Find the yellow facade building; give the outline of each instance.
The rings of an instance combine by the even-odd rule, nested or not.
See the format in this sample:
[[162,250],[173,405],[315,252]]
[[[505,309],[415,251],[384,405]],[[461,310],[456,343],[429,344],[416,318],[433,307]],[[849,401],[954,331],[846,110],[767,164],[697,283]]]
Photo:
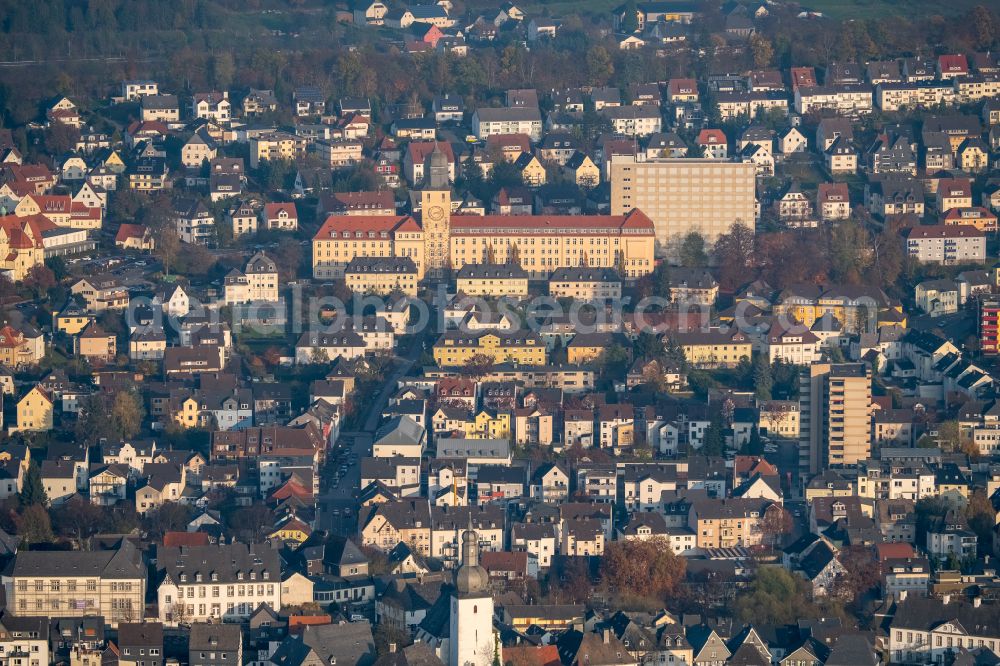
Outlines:
[[684,352],[686,360],[694,367],[703,368],[736,367],[744,357],[749,360],[752,354],[752,343],[747,335],[737,330],[724,331],[719,329],[714,330],[677,333],[672,335],[674,340]]
[[19,217],[15,215],[0,216],[0,272],[7,272],[14,281],[24,280],[34,267],[44,265],[44,257],[43,232],[55,229],[56,225],[43,215],[34,215],[26,217]]
[[651,273],[654,267],[655,232],[653,222],[639,210],[631,210],[619,215],[572,215],[506,216],[453,215],[447,157],[437,148],[426,158],[423,184],[419,192],[420,222],[409,216],[363,216],[341,215],[328,217],[313,240],[313,275],[317,278],[342,277],[344,267],[355,257],[410,257],[417,267],[419,281],[427,271],[438,274],[445,269],[460,270],[467,264],[495,263],[520,265],[531,277],[547,277],[555,268],[585,266],[600,268],[616,268],[622,276],[636,278]]
[[30,431],[40,432],[52,430],[53,426],[53,405],[52,398],[48,392],[40,386],[35,385],[17,404],[17,422],[16,427],[10,430],[19,432]]
[[491,255],[497,263],[517,263],[533,277],[547,277],[558,268],[585,266],[593,268],[616,268],[623,276],[635,278],[652,272],[654,265],[654,232],[652,222],[641,211],[635,210],[625,215],[457,216],[451,220],[451,267],[459,270],[467,263],[481,263]]
[[9,325],[0,328],[0,363],[9,368],[18,368],[37,364],[44,358],[45,352],[44,337],[40,332],[26,328],[22,330],[18,330]]
[[847,330],[856,332],[865,321],[874,322],[878,325],[896,323],[902,314],[901,306],[891,304],[885,294],[878,288],[861,286],[804,284],[787,287],[779,296],[778,301],[773,307],[773,313],[777,316],[785,316],[810,328],[817,320],[828,314],[842,323]]
[[114,362],[117,353],[116,336],[105,331],[94,321],[74,339],[74,355],[88,359],[92,362]]
[[424,231],[415,219],[409,216],[366,216],[343,215],[328,217],[312,241],[313,254],[312,261],[314,278],[342,277],[347,266],[354,257],[409,257],[416,266],[418,280],[424,275]]
[[95,319],[94,315],[86,312],[74,304],[71,304],[55,316],[55,329],[60,332],[70,335],[77,335]]
[[545,344],[535,333],[527,331],[504,332],[491,330],[471,333],[456,331],[447,331],[435,344],[433,350],[434,359],[439,366],[462,366],[475,356],[485,356],[491,358],[494,363],[513,363],[532,366],[547,364],[547,352]]
[[463,266],[456,276],[456,292],[471,296],[481,296],[496,297],[509,296],[522,297],[528,295],[528,274],[519,266],[515,264],[494,264],[490,263],[474,264],[470,263]]
[[511,429],[510,413],[504,412],[493,412],[489,410],[481,410],[466,427],[466,437],[474,439],[506,439],[510,437]]
[[344,274],[346,286],[353,292],[363,294],[387,295],[396,292],[413,297],[417,295],[418,278],[416,265],[410,257],[355,257],[348,263]]
[[292,161],[305,156],[308,143],[305,138],[284,132],[275,132],[250,139],[250,167],[256,169],[259,165],[262,160],[273,162],[278,161]]
[[521,154],[515,162],[515,165],[518,170],[525,185],[536,187],[546,184],[547,180],[547,174],[545,168],[537,157],[531,153],[526,152]]

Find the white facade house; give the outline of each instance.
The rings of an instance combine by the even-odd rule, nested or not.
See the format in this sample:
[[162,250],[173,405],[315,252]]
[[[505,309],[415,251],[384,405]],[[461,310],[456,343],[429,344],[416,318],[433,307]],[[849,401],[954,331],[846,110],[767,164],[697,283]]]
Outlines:
[[532,107],[505,107],[503,108],[480,108],[475,111],[472,118],[472,126],[473,132],[479,139],[485,139],[490,136],[501,134],[526,134],[534,141],[540,141],[542,136],[542,121],[539,109]]
[[157,568],[164,577],[157,591],[159,620],[174,625],[181,622],[236,620],[246,618],[262,604],[267,604],[276,611],[281,609],[280,587],[281,573],[278,551],[267,544],[230,543],[205,546],[183,547],[161,547],[157,554]]
[[972,225],[924,225],[911,228],[906,232],[907,254],[921,263],[955,264],[974,263],[983,264],[986,259],[986,234]]

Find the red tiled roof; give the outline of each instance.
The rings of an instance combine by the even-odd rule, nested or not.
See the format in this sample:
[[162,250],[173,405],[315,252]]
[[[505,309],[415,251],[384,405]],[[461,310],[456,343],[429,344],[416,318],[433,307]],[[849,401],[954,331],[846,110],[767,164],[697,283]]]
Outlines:
[[472,380],[460,378],[442,378],[437,385],[437,394],[442,398],[454,397],[475,396],[475,384]]
[[971,196],[971,183],[968,179],[960,178],[943,178],[938,181],[938,187],[937,192],[939,196]]
[[876,544],[877,559],[883,562],[888,559],[912,558],[917,556],[911,543],[902,542],[894,543],[882,543]]
[[525,134],[498,134],[487,137],[487,145],[493,148],[497,148],[504,149],[512,147],[517,147],[523,152],[530,152],[530,137]]
[[29,182],[48,180],[56,180],[51,171],[45,165],[37,164],[5,164],[3,167],[4,178],[11,180],[21,180]]
[[5,325],[0,330],[0,348],[15,348],[23,343],[24,341],[23,335],[9,325]]
[[717,144],[722,145],[727,144],[727,140],[723,131],[719,129],[702,129],[697,138],[697,144]]
[[80,202],[72,202],[71,207],[71,217],[75,220],[87,219],[94,220],[102,220],[102,212],[100,207],[89,207]]
[[775,466],[759,456],[739,455],[734,458],[734,475],[738,477],[749,476],[758,473],[762,476],[778,476],[779,472]]
[[849,190],[846,183],[820,183],[818,187],[818,198],[820,202],[831,201],[835,200],[849,202]]
[[305,626],[327,625],[332,623],[331,615],[323,614],[321,615],[292,615],[288,617],[288,630],[291,635],[299,635]]
[[938,63],[942,73],[955,72],[966,72],[968,69],[968,63],[965,56],[961,55],[940,55],[938,59]]
[[451,223],[452,232],[457,235],[474,235],[482,233],[510,233],[514,234],[535,233],[556,233],[560,231],[577,234],[599,234],[623,229],[635,230],[650,235],[654,233],[653,222],[643,213],[637,209],[625,215],[578,215],[486,216],[461,216],[453,217]]
[[205,532],[189,532],[171,531],[165,533],[163,539],[163,547],[204,546],[209,545],[209,535]]
[[115,242],[124,242],[130,238],[135,238],[142,239],[145,235],[147,229],[144,225],[130,224],[123,223],[120,226],[115,238]]
[[669,95],[697,93],[698,91],[696,79],[686,78],[680,78],[678,79],[670,79],[668,86]]
[[58,227],[43,215],[34,215],[23,217],[9,215],[0,217],[0,227],[7,235],[9,239],[9,244],[12,249],[20,249],[43,248],[42,233]]
[[503,654],[504,662],[513,666],[561,666],[557,645],[536,646],[530,645],[504,647]]
[[294,203],[288,202],[281,202],[277,203],[267,203],[264,207],[264,214],[266,219],[271,219],[276,218],[281,211],[285,211],[291,218],[297,218],[297,211]]
[[70,212],[72,201],[70,195],[49,195],[31,194],[30,197],[38,206],[42,214],[49,213],[63,213]]
[[815,69],[811,67],[793,67],[790,71],[793,86],[816,86],[817,84]]
[[905,235],[906,239],[927,238],[934,238],[983,237],[986,235],[973,225],[951,224],[953,225],[921,225],[910,228],[906,230]]
[[140,134],[160,134],[164,135],[169,132],[168,128],[162,123],[158,121],[134,121],[127,129],[127,133],[132,136],[136,136]]
[[410,216],[406,216],[329,215],[315,236],[315,240],[331,239],[333,233],[354,232],[381,232],[394,233],[398,231],[420,231],[422,227]]
[[393,194],[389,189],[379,191],[369,191],[338,193],[331,193],[322,197],[322,201],[327,210],[333,209],[352,210],[381,209],[395,209],[395,200]]
[[524,574],[527,570],[527,552],[522,551],[518,552],[513,552],[502,551],[498,552],[483,552],[481,556],[481,565],[489,572],[515,572]]
[[294,479],[290,479],[273,491],[269,497],[272,500],[277,500],[286,499],[293,496],[301,498],[307,498],[312,497],[312,492],[304,487],[303,485]]
[[455,162],[455,157],[450,143],[446,141],[424,141],[422,142],[410,142],[407,147],[407,151],[413,164],[423,164],[427,156],[433,151],[435,143],[439,146],[441,151],[445,153],[450,163]]
[[[947,221],[967,219],[997,220],[997,216],[984,207],[972,206],[974,207],[962,207],[950,209],[945,215],[943,219]],[[969,216],[963,215],[963,213],[968,213]]]

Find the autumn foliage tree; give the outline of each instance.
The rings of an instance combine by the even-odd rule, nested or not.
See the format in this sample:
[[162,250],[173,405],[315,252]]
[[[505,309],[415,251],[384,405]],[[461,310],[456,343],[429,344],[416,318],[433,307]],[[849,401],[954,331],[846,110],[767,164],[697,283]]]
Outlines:
[[861,545],[851,545],[843,547],[836,557],[844,567],[846,571],[839,582],[840,595],[850,603],[857,605],[870,590],[879,584],[878,568],[874,559],[874,553],[872,547]]
[[676,595],[686,572],[686,561],[681,557],[675,555],[668,542],[660,536],[645,540],[628,540],[609,543],[606,547],[602,564],[602,575],[606,583],[614,588],[619,593],[632,596],[653,598],[658,602],[662,602]]
[[494,364],[494,360],[491,356],[484,354],[475,354],[467,360],[463,367],[463,372],[471,377],[479,378],[483,376],[491,370]]

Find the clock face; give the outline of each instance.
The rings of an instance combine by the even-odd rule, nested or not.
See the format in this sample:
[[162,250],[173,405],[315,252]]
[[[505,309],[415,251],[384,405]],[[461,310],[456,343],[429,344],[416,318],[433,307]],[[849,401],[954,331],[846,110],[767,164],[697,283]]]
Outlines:
[[444,209],[439,206],[430,206],[427,211],[429,219],[435,221],[439,221],[444,218]]

